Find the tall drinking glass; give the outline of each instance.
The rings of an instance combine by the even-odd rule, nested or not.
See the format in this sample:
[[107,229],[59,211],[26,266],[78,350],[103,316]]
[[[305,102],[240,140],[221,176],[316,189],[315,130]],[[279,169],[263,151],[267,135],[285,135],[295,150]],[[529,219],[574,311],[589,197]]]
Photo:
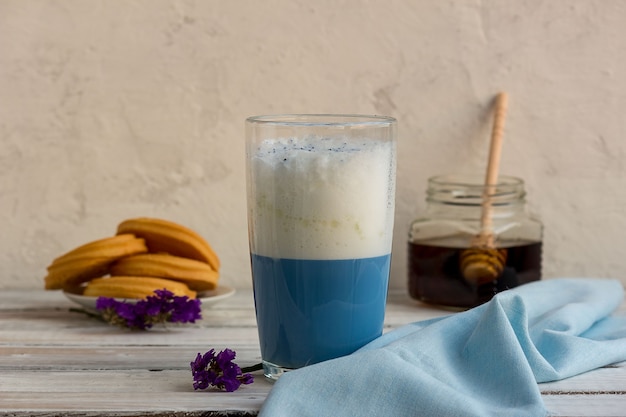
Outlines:
[[262,360],[266,377],[275,379],[286,371],[349,354],[381,335],[383,326],[389,275],[395,202],[396,120],[390,117],[349,115],[278,115],[250,117],[246,121],[246,160],[249,237],[255,305]]

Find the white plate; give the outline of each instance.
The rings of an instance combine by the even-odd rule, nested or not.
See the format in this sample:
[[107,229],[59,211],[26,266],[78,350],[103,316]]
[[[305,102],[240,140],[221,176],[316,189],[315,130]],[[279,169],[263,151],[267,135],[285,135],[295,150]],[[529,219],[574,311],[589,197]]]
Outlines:
[[[215,289],[210,291],[198,292],[197,297],[201,302],[201,308],[204,309],[208,308],[221,301],[235,294],[236,290],[233,288],[225,286],[219,286]],[[93,312],[97,312],[96,305],[96,301],[99,297],[91,296],[87,296],[67,291],[63,291],[63,293],[68,299]],[[126,299],[127,302],[132,303],[139,301],[134,299]]]

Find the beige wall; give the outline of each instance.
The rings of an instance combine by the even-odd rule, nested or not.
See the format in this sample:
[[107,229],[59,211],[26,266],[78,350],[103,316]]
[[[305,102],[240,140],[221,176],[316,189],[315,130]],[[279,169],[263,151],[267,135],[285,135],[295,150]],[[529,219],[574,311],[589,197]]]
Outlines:
[[118,221],[135,216],[157,216],[177,221],[194,228],[210,241],[222,259],[224,283],[239,287],[249,285],[244,178],[243,119],[252,114],[296,112],[373,113],[395,116],[399,121],[399,170],[392,286],[405,287],[406,235],[411,218],[422,209],[427,176],[448,172],[483,172],[489,132],[488,105],[493,94],[502,88],[510,92],[510,107],[501,172],[526,179],[531,209],[545,222],[544,276],[612,276],[626,281],[626,23],[626,2],[617,0],[576,1],[500,0],[261,1],[65,0],[54,1],[0,0],[0,288],[40,288],[50,259],[78,244],[113,234]]

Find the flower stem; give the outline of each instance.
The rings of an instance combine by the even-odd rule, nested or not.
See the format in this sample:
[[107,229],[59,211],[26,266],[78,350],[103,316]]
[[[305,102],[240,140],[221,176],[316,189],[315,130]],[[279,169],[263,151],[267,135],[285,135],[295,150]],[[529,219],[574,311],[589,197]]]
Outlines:
[[98,319],[103,320],[100,314],[96,314],[83,309],[75,308],[72,307],[68,309],[71,312],[81,313],[89,317]]
[[247,367],[240,368],[243,373],[258,371],[263,369],[262,363],[260,363]]

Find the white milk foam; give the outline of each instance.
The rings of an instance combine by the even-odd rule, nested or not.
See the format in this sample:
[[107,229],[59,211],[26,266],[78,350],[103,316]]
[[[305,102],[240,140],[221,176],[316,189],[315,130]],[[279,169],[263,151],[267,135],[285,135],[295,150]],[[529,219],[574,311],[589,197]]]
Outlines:
[[251,249],[254,254],[278,258],[327,260],[361,258],[388,255],[391,251],[395,192],[395,143],[355,139],[308,137],[300,138],[268,140],[262,142],[251,161],[252,179],[251,189],[256,190],[256,203],[249,206],[249,219],[251,223]]

